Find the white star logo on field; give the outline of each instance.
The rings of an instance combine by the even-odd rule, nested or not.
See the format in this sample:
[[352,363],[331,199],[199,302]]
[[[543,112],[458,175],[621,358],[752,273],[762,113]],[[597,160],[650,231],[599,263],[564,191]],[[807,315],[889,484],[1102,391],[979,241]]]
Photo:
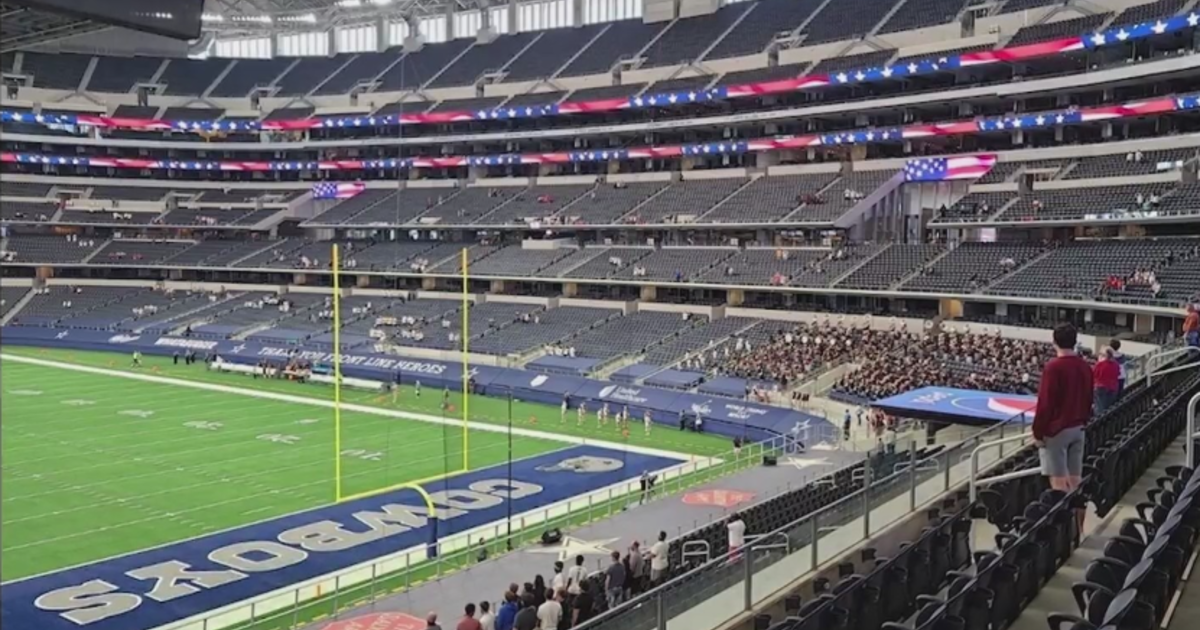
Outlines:
[[564,561],[577,555],[608,556],[613,552],[608,546],[619,541],[621,538],[612,538],[592,540],[586,540],[565,535],[561,544],[562,545],[529,549],[528,553],[547,554],[557,555],[558,559]]
[[788,460],[788,464],[798,469],[802,470],[809,467],[824,465],[828,464],[828,459],[824,458],[812,458],[790,457]]

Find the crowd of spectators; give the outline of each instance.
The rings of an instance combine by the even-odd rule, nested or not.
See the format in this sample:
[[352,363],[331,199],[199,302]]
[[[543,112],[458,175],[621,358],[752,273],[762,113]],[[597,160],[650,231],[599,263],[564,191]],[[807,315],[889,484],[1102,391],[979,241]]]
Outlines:
[[[466,604],[462,616],[453,627],[457,630],[569,630],[665,581],[669,575],[667,534],[660,531],[657,541],[645,548],[637,541],[633,542],[624,554],[613,550],[604,569],[597,571],[588,571],[584,555],[574,556],[569,567],[562,561],[555,562],[550,580],[538,573],[531,582],[509,584],[496,606],[490,601]],[[427,617],[427,628],[440,628],[436,614],[432,613]],[[486,553],[481,553],[479,561],[486,560]]]
[[997,334],[975,334],[965,331],[925,331],[918,334],[906,332],[898,320],[883,329],[845,326],[842,321],[826,318],[821,322],[802,323],[772,332],[768,337],[757,340],[739,335],[719,345],[702,350],[684,359],[679,368],[718,376],[732,376],[760,382],[777,383],[780,389],[786,389],[821,371],[845,362],[859,363],[861,368],[842,378],[834,390],[852,399],[877,399],[912,389],[931,385],[1016,393],[1031,393],[1036,391],[1040,366],[1053,354],[1049,344],[1001,337]]
[[938,386],[1018,394],[1036,394],[1042,365],[1053,356],[1053,348],[1047,343],[1002,337],[998,334],[973,334],[966,332],[927,333],[922,334],[894,333],[884,337],[879,344],[866,344],[854,359],[862,363],[859,369],[843,377],[835,387],[835,391],[849,398],[875,400],[925,386]]
[[1111,274],[1104,278],[1098,291],[1099,296],[1120,297],[1141,289],[1150,293],[1152,298],[1178,299],[1190,303],[1200,301],[1200,287],[1195,287],[1192,291],[1173,296],[1171,291],[1165,291],[1157,274],[1177,263],[1193,260],[1200,256],[1200,245],[1192,245],[1185,249],[1168,251],[1161,259],[1149,265],[1143,266],[1128,274]]
[[705,372],[715,376],[730,376],[778,383],[783,390],[816,371],[830,367],[856,355],[864,348],[890,347],[895,332],[847,327],[829,318],[819,322],[798,324],[792,328],[775,332],[764,342],[755,344],[751,339],[738,336],[720,346],[703,351],[685,360],[682,368]]

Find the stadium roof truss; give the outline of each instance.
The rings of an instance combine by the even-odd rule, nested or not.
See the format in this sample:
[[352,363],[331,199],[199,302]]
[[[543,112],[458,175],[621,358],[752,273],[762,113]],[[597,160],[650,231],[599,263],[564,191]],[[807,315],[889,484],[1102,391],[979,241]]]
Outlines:
[[0,52],[9,52],[25,47],[48,43],[70,37],[109,28],[109,26],[89,20],[45,12],[0,2]]
[[[443,14],[449,11],[471,10],[504,3],[508,0],[206,0],[206,15],[222,17],[221,21],[205,21],[204,30],[222,35],[286,33],[373,22],[379,19],[391,21]],[[17,6],[0,2],[0,52],[9,52],[110,28],[102,23]]]
[[373,22],[379,19],[387,21],[399,21],[406,18],[444,14],[448,11],[465,11],[505,3],[505,0],[209,0],[206,4],[206,14],[223,18],[219,21],[207,21],[204,29],[223,35],[256,33],[260,34],[297,31],[312,31],[316,25],[332,27]]

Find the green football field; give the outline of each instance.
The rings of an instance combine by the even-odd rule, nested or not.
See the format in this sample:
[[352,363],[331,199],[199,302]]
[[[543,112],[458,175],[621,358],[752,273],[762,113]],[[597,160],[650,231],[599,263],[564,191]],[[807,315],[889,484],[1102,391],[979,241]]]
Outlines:
[[[119,374],[100,374],[8,361],[0,362],[0,477],[2,504],[3,582],[333,503],[335,480],[334,412],[326,406],[266,399],[252,395],[266,390],[325,401],[332,399],[331,388],[207,371],[203,365],[173,365],[169,358],[147,357],[144,368],[130,368],[128,355],[5,347],[5,354],[104,368]],[[363,412],[342,412],[341,456],[343,492],[347,496],[462,470],[463,428]],[[569,446],[555,436],[584,437],[700,455],[719,455],[730,448],[726,439],[659,428],[649,436],[636,429],[627,438],[590,420],[579,428],[572,417],[562,424],[558,408],[514,401],[511,408],[515,426],[544,432],[545,437],[513,436],[512,457],[523,458]],[[344,390],[344,402],[433,415],[441,413],[441,392],[426,390],[421,398],[404,388],[396,401],[370,392]],[[470,469],[498,465],[508,458],[508,435],[475,429],[470,432]],[[472,395],[469,404],[471,423],[509,424],[509,403],[505,400]],[[121,377],[120,371],[165,376],[183,383],[147,382]],[[241,392],[214,392],[187,386],[187,381],[229,385]],[[453,393],[450,404],[461,410],[461,394]]]

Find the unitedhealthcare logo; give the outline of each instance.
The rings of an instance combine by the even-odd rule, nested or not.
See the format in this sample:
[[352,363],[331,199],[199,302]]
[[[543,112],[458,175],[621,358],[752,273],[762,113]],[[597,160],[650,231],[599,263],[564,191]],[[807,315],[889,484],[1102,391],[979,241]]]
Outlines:
[[534,388],[538,388],[545,384],[549,379],[549,377],[545,375],[538,375],[533,378],[530,382],[530,387]]
[[116,335],[109,338],[108,342],[114,344],[124,344],[133,342],[138,340],[142,337],[139,335],[131,335],[119,334],[121,335]]
[[609,399],[624,403],[639,405],[649,402],[649,398],[642,394],[642,388],[617,385],[611,385],[603,387],[598,394],[598,398],[603,399]]

